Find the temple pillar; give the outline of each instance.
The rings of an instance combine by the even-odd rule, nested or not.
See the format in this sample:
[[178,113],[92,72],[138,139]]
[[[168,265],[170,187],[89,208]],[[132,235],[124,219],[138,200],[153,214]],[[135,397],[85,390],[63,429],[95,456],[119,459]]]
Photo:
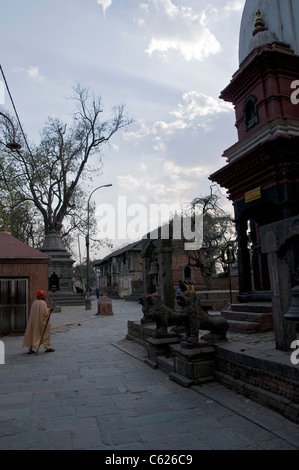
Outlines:
[[250,253],[248,245],[247,220],[243,220],[236,223],[237,238],[238,246],[238,262],[239,284],[239,290],[240,294],[245,294],[251,292],[252,288],[251,273],[251,266]]

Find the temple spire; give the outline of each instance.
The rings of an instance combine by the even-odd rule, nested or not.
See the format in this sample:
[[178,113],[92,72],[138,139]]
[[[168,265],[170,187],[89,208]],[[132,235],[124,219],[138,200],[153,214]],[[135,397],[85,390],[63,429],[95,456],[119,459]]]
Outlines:
[[268,32],[276,37],[276,42],[283,43],[289,46],[295,55],[299,55],[299,0],[246,0],[244,7],[240,28],[239,43],[239,61],[240,65],[246,59],[256,46],[256,41],[252,43],[252,36],[259,36],[258,43],[267,44],[271,38],[267,38]]
[[260,27],[264,27],[265,25],[264,21],[263,20],[261,15],[261,11],[257,9],[256,16],[254,27],[256,28]]

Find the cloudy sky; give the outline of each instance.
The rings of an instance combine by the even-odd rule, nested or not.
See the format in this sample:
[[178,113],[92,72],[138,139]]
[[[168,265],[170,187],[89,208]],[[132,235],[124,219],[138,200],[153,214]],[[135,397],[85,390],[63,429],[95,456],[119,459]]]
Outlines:
[[[88,191],[107,183],[114,187],[101,189],[92,196],[98,207],[99,237],[105,235],[105,225],[101,222],[105,207],[113,206],[116,218],[122,210],[122,220],[132,221],[134,208],[142,207],[149,212],[151,205],[162,204],[186,206],[194,197],[209,194],[211,183],[208,176],[226,164],[222,152],[237,141],[233,106],[218,99],[220,92],[228,84],[238,67],[238,46],[240,22],[245,0],[8,0],[2,0],[0,10],[1,37],[0,44],[0,62],[4,71],[21,120],[31,142],[38,143],[41,131],[48,116],[54,116],[69,122],[74,108],[70,97],[76,83],[80,83],[102,98],[104,110],[108,117],[114,105],[124,104],[134,123],[124,132],[119,132],[104,150],[103,174],[89,183]],[[115,249],[125,244],[124,231],[120,237],[116,229]],[[5,101],[7,110],[12,111],[7,95]],[[96,255],[102,258],[104,252]]]

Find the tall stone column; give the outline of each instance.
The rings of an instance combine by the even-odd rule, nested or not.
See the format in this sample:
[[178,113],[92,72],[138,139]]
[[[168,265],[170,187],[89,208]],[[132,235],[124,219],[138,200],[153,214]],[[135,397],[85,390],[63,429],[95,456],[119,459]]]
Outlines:
[[295,322],[285,320],[284,316],[287,312],[291,303],[291,272],[287,254],[292,252],[293,247],[297,245],[297,241],[299,233],[299,216],[264,226],[260,228],[261,238],[262,252],[267,254],[272,294],[273,318],[275,332],[276,348],[283,351],[288,351],[293,340],[296,340],[296,326]]
[[153,293],[153,282],[151,278],[148,273],[149,273],[151,265],[152,257],[150,254],[142,254],[143,262],[143,273],[144,289],[144,293],[145,295],[149,295]]
[[164,244],[168,246],[163,246],[155,250],[158,256],[159,272],[159,292],[164,303],[167,307],[171,308],[175,307],[174,295],[174,291],[172,277],[172,254],[171,241],[163,240]]
[[[148,238],[143,240],[142,248],[144,284],[145,294],[152,294],[155,286],[155,291],[160,294],[162,301],[170,308],[174,308],[175,304],[174,299],[174,291],[172,277],[172,239],[154,239],[150,241],[149,235]],[[151,263],[156,258],[158,265],[158,274],[154,276],[148,275],[151,267]],[[156,284],[154,287],[154,281]]]

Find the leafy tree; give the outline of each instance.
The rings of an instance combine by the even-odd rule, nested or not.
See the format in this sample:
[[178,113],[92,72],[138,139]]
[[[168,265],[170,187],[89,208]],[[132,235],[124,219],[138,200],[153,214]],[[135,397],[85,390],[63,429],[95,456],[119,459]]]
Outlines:
[[[0,115],[0,141],[4,143],[14,141],[20,142],[23,148],[11,150],[4,146],[0,159],[0,188],[11,201],[14,209],[18,207],[24,208],[35,217],[38,212],[44,230],[44,235],[54,231],[61,234],[65,239],[78,230],[86,233],[87,222],[86,217],[87,197],[82,185],[89,177],[99,175],[102,170],[102,149],[110,140],[116,132],[130,125],[133,121],[128,118],[123,105],[114,107],[112,115],[109,119],[104,118],[101,99],[90,95],[89,90],[77,84],[73,98],[76,104],[72,125],[70,126],[58,119],[48,118],[45,126],[42,131],[40,144],[28,146],[26,137],[15,120],[9,116]],[[92,206],[90,213],[90,224],[93,222]],[[4,210],[2,218],[8,217]]]

